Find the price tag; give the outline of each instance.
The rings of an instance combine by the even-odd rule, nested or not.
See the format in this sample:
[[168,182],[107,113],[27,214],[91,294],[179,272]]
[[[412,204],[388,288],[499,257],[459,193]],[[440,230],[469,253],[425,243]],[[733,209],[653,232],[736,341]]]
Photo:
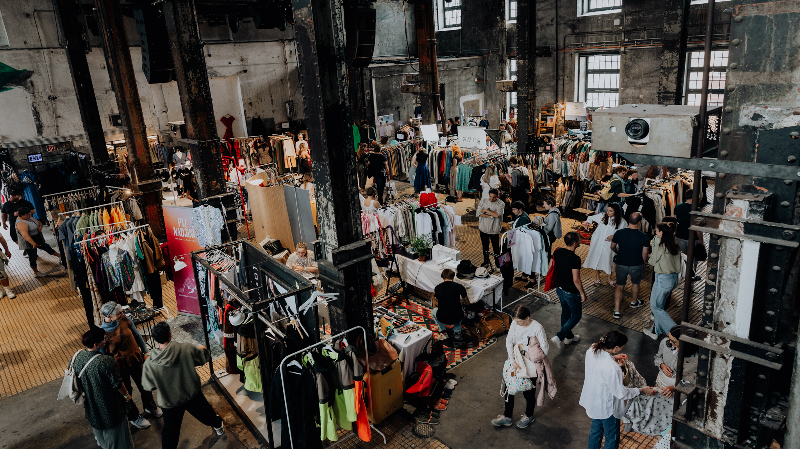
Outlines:
[[28,155],[28,159],[30,163],[38,162],[42,162],[43,160],[42,153],[38,153],[34,154]]

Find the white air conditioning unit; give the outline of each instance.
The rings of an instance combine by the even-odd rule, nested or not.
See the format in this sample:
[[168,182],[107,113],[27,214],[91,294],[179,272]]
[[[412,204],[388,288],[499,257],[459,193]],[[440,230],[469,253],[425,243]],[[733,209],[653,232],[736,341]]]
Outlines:
[[598,110],[593,113],[592,149],[603,151],[686,158],[691,157],[694,133],[698,130],[699,112],[697,106],[669,105],[641,105],[629,104],[613,108]]

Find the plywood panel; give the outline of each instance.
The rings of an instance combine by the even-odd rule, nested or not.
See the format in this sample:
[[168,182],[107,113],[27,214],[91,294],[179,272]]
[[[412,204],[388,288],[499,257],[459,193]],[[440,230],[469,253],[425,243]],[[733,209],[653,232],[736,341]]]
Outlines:
[[253,216],[253,225],[257,242],[261,242],[267,237],[278,239],[285,248],[294,251],[294,242],[286,207],[286,203],[282,186],[263,187],[256,185],[258,181],[266,179],[266,173],[259,173],[247,181],[247,189]]

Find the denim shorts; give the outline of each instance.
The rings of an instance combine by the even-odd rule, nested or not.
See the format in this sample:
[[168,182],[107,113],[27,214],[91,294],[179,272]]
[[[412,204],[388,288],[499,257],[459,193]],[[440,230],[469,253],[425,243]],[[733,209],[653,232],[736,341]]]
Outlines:
[[630,276],[632,284],[636,285],[640,284],[642,277],[644,269],[644,265],[632,266],[616,265],[616,281],[618,285],[624,286],[627,282],[628,276]]

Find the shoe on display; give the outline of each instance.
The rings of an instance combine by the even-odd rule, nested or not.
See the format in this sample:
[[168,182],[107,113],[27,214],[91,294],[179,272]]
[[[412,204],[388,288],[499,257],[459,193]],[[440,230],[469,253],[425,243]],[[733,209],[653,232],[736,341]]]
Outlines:
[[6,296],[6,292],[2,289],[0,289],[0,299],[1,299]]
[[506,417],[503,415],[498,415],[496,419],[491,420],[492,425],[496,426],[497,427],[506,426],[510,426],[513,424],[513,420],[510,418]]
[[440,420],[438,416],[435,416],[432,412],[427,419],[422,421],[424,422],[424,423],[432,425],[436,425],[440,424]]
[[648,328],[644,328],[642,332],[647,336],[654,340],[657,340],[658,338],[659,337]]
[[566,339],[564,340],[564,344],[567,345],[579,342],[581,338],[579,335],[575,334],[574,335],[572,339]]
[[526,415],[522,415],[521,419],[516,424],[517,427],[521,429],[528,427],[528,425],[534,421],[534,417],[529,417]]
[[[9,299],[13,299],[17,296],[14,291],[9,288],[8,289],[4,289],[4,290],[3,294],[7,295]],[[0,298],[2,297],[1,295]]]
[[641,307],[645,305],[645,302],[642,300],[636,300],[638,301],[631,302],[630,305],[631,308],[637,308]]
[[151,424],[150,423],[147,419],[145,419],[143,415],[139,415],[139,416],[136,420],[130,421],[130,424],[135,427],[139,429],[145,429],[149,428]]
[[450,379],[445,383],[445,387],[451,389],[452,389],[459,383],[454,379]]
[[223,435],[225,431],[224,428],[224,421],[223,424],[218,428],[213,428],[217,435],[219,436]]
[[46,277],[47,275],[46,273],[42,272],[36,272],[35,275],[35,277]]
[[447,405],[446,404],[438,403],[434,406],[434,409],[439,411],[443,411],[447,409]]
[[145,408],[145,412],[155,418],[159,418],[163,416],[163,412],[161,408],[162,407],[156,407],[153,409],[149,408]]
[[696,275],[697,276],[693,276],[692,281],[696,282],[701,280],[701,277]]
[[618,311],[614,311],[613,314],[613,318],[616,319],[621,319],[621,313]]
[[564,348],[563,347],[563,343],[561,339],[556,335],[551,338],[551,343],[552,341],[554,345],[560,349]]

